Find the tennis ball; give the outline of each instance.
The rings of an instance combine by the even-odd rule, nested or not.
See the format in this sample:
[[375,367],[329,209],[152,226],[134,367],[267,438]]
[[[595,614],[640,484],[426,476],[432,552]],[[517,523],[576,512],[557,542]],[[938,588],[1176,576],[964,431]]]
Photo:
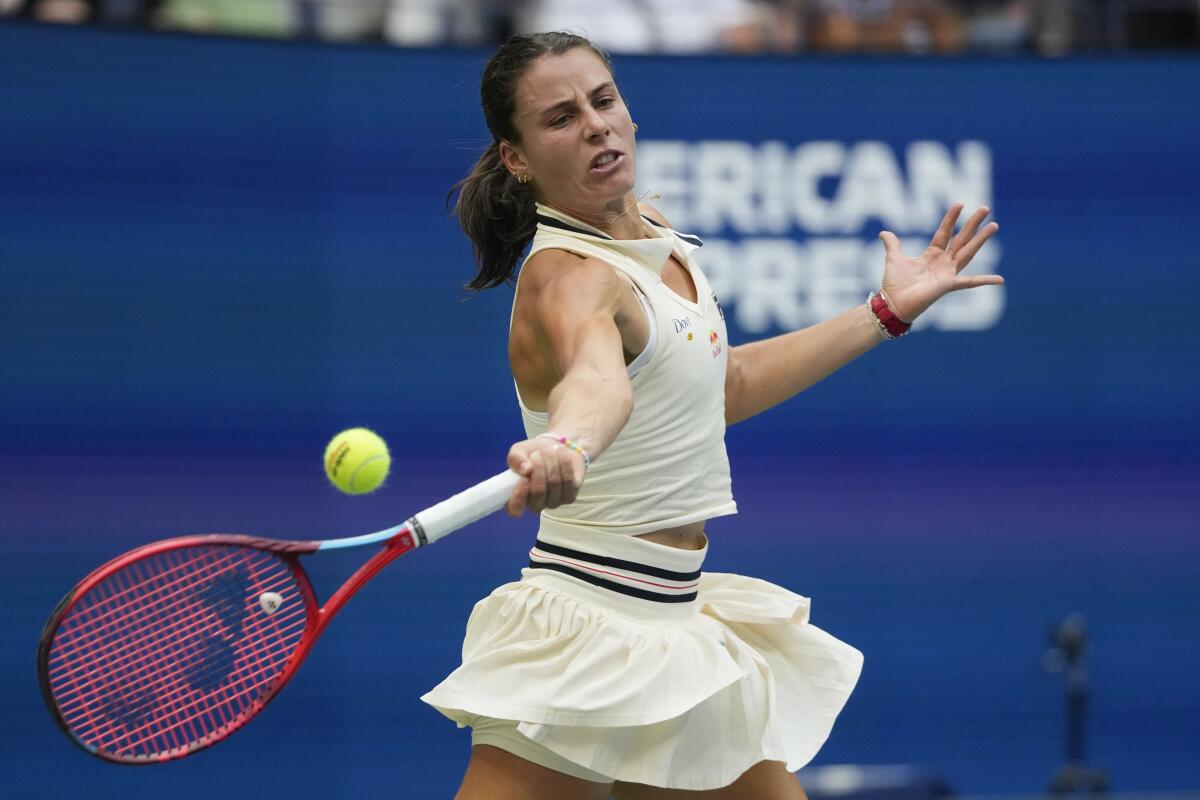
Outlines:
[[326,475],[336,488],[348,494],[357,495],[371,492],[382,484],[388,473],[391,459],[385,442],[374,431],[357,426],[336,434],[325,449],[324,464]]

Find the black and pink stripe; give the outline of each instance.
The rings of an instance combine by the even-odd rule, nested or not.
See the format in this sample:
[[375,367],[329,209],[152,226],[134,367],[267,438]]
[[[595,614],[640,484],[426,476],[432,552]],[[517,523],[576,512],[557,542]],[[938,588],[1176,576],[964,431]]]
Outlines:
[[529,568],[553,570],[579,579],[598,587],[641,599],[667,603],[685,603],[696,599],[701,571],[679,572],[631,561],[582,551],[547,543],[539,538],[530,552]]

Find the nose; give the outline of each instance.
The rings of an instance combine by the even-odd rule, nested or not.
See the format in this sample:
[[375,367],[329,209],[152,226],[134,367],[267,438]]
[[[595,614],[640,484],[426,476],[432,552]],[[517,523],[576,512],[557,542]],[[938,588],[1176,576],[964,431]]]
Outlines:
[[584,120],[583,130],[586,138],[590,140],[605,135],[609,132],[609,124],[597,109],[588,106],[584,113],[583,122]]

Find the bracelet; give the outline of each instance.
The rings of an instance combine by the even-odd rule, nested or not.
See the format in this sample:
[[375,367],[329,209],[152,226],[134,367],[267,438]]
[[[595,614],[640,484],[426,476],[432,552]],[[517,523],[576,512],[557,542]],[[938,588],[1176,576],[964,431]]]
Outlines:
[[551,439],[573,451],[581,455],[586,473],[590,469],[591,459],[587,451],[581,446],[564,436],[556,433],[546,432],[534,438],[547,438]]
[[874,323],[881,336],[886,339],[895,339],[907,333],[911,327],[911,323],[905,322],[896,315],[883,296],[881,291],[873,291],[868,295],[867,302]]

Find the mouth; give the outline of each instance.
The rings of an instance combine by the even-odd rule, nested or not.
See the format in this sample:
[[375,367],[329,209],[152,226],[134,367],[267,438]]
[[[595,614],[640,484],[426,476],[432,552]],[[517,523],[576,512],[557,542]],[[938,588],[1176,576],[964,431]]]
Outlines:
[[619,151],[613,150],[606,150],[593,159],[590,166],[590,172],[593,174],[605,174],[613,171],[624,161],[624,154]]

